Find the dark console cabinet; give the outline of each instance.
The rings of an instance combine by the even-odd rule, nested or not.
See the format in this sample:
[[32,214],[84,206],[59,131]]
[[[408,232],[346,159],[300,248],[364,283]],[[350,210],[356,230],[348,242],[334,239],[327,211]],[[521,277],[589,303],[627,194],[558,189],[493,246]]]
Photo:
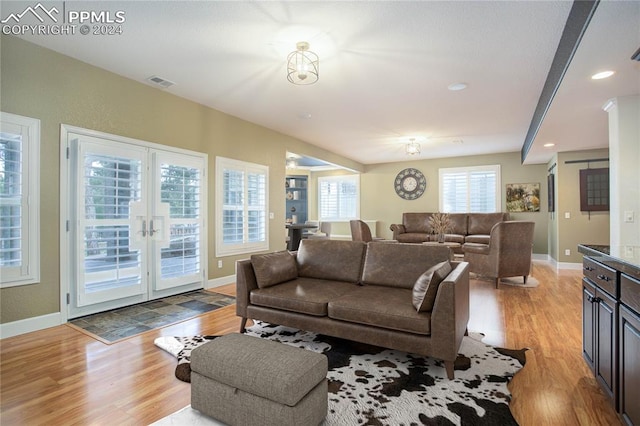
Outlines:
[[583,357],[592,370],[600,386],[606,393],[622,419],[627,425],[640,425],[640,268],[621,262],[610,256],[599,256],[587,249],[581,252],[586,255],[583,260],[582,300],[583,310]]
[[619,373],[620,381],[619,403],[618,410],[626,423],[630,425],[640,425],[640,314],[640,281],[621,274],[621,300],[619,328]]
[[616,345],[617,327],[617,304],[615,298],[606,292],[586,276],[583,280],[583,356],[591,368],[600,384],[610,397],[615,406],[617,391],[617,376],[616,372],[617,364],[617,349]]

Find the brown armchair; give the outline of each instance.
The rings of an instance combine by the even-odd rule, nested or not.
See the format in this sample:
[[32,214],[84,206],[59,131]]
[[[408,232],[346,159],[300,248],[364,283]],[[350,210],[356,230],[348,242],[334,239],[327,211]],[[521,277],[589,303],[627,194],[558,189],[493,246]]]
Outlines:
[[364,221],[360,220],[350,220],[350,227],[352,239],[353,241],[374,242],[398,242],[394,240],[386,240],[382,238],[373,238],[369,227]]
[[471,243],[465,243],[462,248],[464,253],[464,260],[470,263],[470,271],[482,276],[494,278],[497,289],[501,277],[523,276],[525,285],[531,269],[531,264],[534,229],[535,222],[525,221],[507,221],[498,223],[491,228],[489,244]]

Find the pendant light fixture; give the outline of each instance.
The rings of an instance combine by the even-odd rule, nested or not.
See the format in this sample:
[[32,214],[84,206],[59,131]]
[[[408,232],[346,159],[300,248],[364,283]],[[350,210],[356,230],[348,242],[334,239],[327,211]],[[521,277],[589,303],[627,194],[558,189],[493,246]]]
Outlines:
[[297,50],[289,54],[287,60],[287,78],[289,82],[298,85],[307,85],[315,83],[319,77],[319,62],[317,54],[309,50],[309,43],[305,42],[297,42]]
[[411,155],[415,155],[420,154],[421,150],[421,147],[419,143],[415,142],[415,138],[411,138],[409,143],[407,143],[406,148],[406,154]]

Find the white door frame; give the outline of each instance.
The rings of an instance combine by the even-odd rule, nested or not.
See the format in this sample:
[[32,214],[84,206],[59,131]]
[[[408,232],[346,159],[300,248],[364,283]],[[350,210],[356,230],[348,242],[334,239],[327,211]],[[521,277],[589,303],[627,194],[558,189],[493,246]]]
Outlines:
[[208,154],[197,152],[106,133],[64,124],[61,124],[60,133],[60,220],[59,224],[60,236],[60,316],[61,323],[67,322],[69,315],[69,300],[71,292],[70,285],[73,275],[73,263],[76,258],[70,251],[75,247],[71,237],[70,227],[71,209],[70,203],[72,194],[71,185],[74,180],[72,175],[74,168],[70,166],[70,157],[71,150],[69,138],[69,133],[109,140],[145,147],[152,149],[183,154],[203,158],[204,170],[202,181],[202,198],[201,209],[204,219],[203,240],[200,248],[203,260],[201,264],[203,285],[195,288],[205,287],[208,276],[208,267],[207,216],[207,196]]

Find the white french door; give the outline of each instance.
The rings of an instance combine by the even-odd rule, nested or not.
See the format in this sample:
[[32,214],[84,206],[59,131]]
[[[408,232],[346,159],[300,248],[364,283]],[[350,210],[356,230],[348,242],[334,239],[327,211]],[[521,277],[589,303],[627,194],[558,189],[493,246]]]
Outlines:
[[199,288],[203,288],[206,277],[206,240],[205,223],[206,189],[205,180],[206,155],[192,155],[134,143],[124,142],[86,134],[67,132],[69,171],[69,232],[70,281],[68,303],[68,316],[72,318]]

